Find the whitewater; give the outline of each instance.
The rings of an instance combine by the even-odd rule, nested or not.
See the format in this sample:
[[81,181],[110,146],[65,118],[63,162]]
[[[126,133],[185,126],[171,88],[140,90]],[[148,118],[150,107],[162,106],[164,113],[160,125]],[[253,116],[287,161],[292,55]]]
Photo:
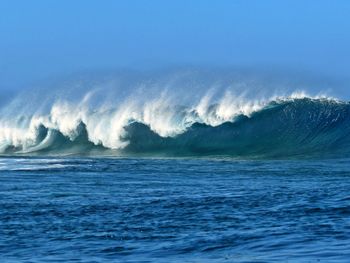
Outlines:
[[[158,156],[208,156],[259,157],[331,155],[346,154],[349,148],[350,118],[350,103],[324,95],[309,95],[304,91],[293,91],[286,94],[259,95],[251,96],[254,91],[248,91],[246,85],[240,88],[215,85],[211,84],[207,87],[203,83],[200,91],[189,92],[185,84],[176,90],[173,85],[180,85],[173,80],[164,82],[158,80],[153,82],[127,83],[106,83],[85,88],[60,89],[60,93],[33,91],[19,94],[0,109],[0,155],[100,155],[123,156],[145,155]],[[74,89],[79,91],[72,93]]]

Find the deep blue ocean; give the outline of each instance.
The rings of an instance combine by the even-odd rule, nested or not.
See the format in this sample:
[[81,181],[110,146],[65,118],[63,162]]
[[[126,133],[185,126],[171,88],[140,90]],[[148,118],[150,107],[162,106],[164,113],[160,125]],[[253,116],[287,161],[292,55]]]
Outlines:
[[53,158],[14,157],[0,159],[0,262],[350,262],[350,159],[302,160],[253,160],[245,161],[226,158],[170,158],[166,159],[146,158]]

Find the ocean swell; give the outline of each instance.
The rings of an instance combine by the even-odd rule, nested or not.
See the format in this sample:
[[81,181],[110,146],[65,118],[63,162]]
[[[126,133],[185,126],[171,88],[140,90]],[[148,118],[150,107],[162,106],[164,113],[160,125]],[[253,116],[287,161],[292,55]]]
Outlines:
[[186,106],[172,103],[165,93],[155,99],[140,103],[127,99],[116,108],[103,106],[96,108],[89,107],[92,93],[88,93],[79,103],[75,104],[64,101],[55,102],[47,114],[37,113],[28,114],[23,113],[11,118],[5,116],[0,119],[0,153],[4,155],[61,155],[74,154],[78,155],[151,156],[219,156],[271,158],[313,156],[343,156],[349,154],[350,144],[349,136],[350,130],[350,104],[330,98],[313,98],[300,93],[281,98],[276,97],[268,100],[248,100],[227,92],[216,102],[212,102],[209,93],[193,106]]

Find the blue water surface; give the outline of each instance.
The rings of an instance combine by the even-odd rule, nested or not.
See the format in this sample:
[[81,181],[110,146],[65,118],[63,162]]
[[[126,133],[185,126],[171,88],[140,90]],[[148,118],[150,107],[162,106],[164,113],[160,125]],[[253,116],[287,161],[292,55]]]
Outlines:
[[350,262],[350,160],[344,159],[333,160],[243,161],[228,159],[190,159],[70,158],[1,158],[0,163],[0,262]]

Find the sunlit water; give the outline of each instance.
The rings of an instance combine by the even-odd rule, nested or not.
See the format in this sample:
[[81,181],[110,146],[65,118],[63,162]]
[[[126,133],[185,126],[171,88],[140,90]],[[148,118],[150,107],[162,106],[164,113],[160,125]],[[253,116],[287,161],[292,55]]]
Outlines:
[[119,159],[97,158],[93,159],[65,158],[2,158],[0,164],[0,262],[223,262],[349,262],[350,255],[350,160],[290,161],[240,161],[227,159]]

